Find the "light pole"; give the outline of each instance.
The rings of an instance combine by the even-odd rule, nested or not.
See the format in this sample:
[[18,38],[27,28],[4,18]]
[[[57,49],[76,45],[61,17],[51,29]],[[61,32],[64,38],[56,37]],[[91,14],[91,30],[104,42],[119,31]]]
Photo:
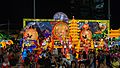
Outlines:
[[9,34],[9,18],[8,20],[8,36]]
[[34,1],[33,4],[33,15],[35,20],[36,14],[36,13],[35,9],[36,11],[35,0],[32,1]]
[[110,20],[111,15],[110,12],[110,0],[108,0],[108,19]]

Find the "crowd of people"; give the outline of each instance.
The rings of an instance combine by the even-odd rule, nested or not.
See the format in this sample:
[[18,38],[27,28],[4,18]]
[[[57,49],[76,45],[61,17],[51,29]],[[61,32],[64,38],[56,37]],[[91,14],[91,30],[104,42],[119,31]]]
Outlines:
[[12,45],[7,45],[7,47],[5,48],[0,48],[0,67],[4,68],[12,66],[16,66],[16,65],[19,61],[19,59],[21,51],[21,47],[18,45],[14,45],[16,44]]
[[6,45],[6,48],[0,48],[0,67],[3,68],[120,68],[120,46],[116,46],[116,45],[112,47],[110,47],[106,52],[105,48],[103,49],[99,49],[95,48],[91,50],[88,51],[88,55],[85,51],[86,50],[81,50],[79,54],[79,56],[77,59],[76,56],[77,53],[73,50],[70,51],[70,59],[67,59],[62,53],[60,48],[56,49],[56,48],[52,51],[49,50],[49,48],[43,51],[42,52],[39,56],[37,50],[33,50],[31,53],[28,49],[26,54],[27,56],[23,59],[22,49],[21,51],[22,47],[20,46],[20,42],[15,39],[14,40],[13,39],[14,43],[14,44],[8,45]]
[[37,52],[38,51],[32,51],[31,53],[28,49],[27,53],[27,57],[25,57],[24,62],[21,57],[22,56],[21,52],[21,48],[19,44],[13,45],[9,45],[5,48],[0,48],[0,67],[3,68],[120,68],[120,48],[119,46],[115,46],[111,47],[109,51],[101,50],[97,49],[99,50],[93,49],[95,50],[89,50],[88,55],[84,50],[80,52],[82,53],[80,55],[79,53],[79,58],[76,58],[76,53],[74,52],[73,51],[70,55],[70,59],[66,59],[66,58],[60,51],[59,53],[60,49],[57,49],[58,53],[59,54],[56,54],[48,50],[48,49],[43,51],[40,57],[39,55],[38,57]]

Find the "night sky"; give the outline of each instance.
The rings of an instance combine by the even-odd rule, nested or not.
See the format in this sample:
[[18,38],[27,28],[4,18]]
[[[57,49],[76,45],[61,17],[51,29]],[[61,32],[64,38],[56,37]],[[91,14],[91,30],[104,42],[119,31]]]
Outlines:
[[[17,30],[18,28],[22,28],[22,24],[23,18],[33,18],[33,0],[2,0],[0,3],[0,25],[3,24],[7,24],[9,20],[10,25],[10,29],[16,29],[16,26],[18,26]],[[69,1],[71,0],[36,0],[36,18],[43,19],[52,19],[54,14],[55,14],[55,13],[60,11],[66,13],[70,19],[71,18],[72,18],[70,7],[70,3]],[[120,0],[111,0],[111,26],[112,29],[118,29],[120,26],[120,18],[119,20],[120,16],[119,3],[118,1]],[[6,25],[2,26],[2,27],[0,26],[1,29],[7,27]]]

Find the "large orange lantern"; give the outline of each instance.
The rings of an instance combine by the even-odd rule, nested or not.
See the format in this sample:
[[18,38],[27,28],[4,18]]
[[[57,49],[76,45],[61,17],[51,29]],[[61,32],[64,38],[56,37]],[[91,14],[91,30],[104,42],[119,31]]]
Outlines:
[[52,32],[53,34],[56,38],[60,39],[63,38],[61,39],[67,38],[67,37],[69,33],[69,29],[67,24],[63,22],[58,22],[53,28]]
[[92,38],[92,32],[89,30],[83,30],[80,35],[82,36],[80,36],[82,41],[86,41],[87,43],[87,40],[91,40]]
[[26,37],[27,40],[37,40],[38,38],[38,31],[37,33],[36,29],[30,28],[28,29],[24,32],[23,37]]

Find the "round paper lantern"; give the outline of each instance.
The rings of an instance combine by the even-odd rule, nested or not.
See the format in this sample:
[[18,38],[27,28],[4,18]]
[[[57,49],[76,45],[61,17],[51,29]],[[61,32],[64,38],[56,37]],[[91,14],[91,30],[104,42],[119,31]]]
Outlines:
[[23,37],[25,38],[25,36],[27,40],[37,40],[38,38],[38,33],[35,29],[31,28],[29,29],[27,29],[24,33]]
[[57,38],[59,39],[62,38],[62,39],[67,37],[69,32],[69,29],[67,24],[63,22],[58,22],[54,27],[52,31],[53,35]]
[[91,40],[92,38],[92,32],[89,30],[83,30],[81,33],[81,39],[82,41]]

